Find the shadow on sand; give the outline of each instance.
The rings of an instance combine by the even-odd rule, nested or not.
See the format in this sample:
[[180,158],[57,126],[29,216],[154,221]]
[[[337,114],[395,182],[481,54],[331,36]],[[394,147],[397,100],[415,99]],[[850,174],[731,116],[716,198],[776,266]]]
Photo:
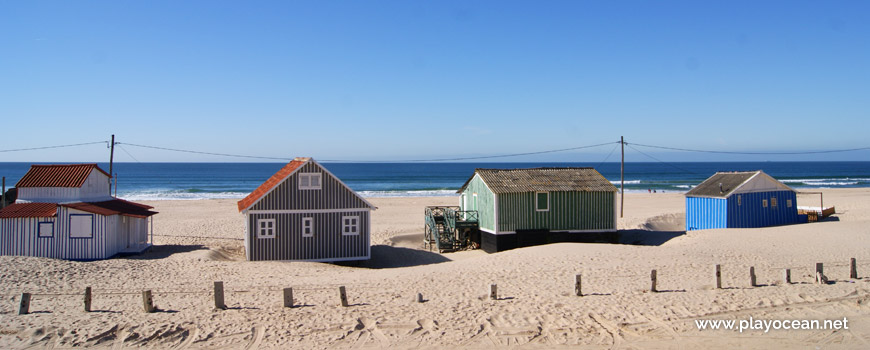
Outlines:
[[674,238],[685,234],[685,231],[653,231],[641,229],[634,229],[632,230],[623,230],[619,231],[619,244],[654,246],[659,246]]
[[416,266],[434,264],[446,262],[451,260],[439,254],[422,250],[384,245],[373,245],[371,248],[371,258],[365,261],[342,263],[336,263],[341,265],[375,269],[395,268]]
[[144,252],[138,254],[120,255],[119,258],[122,258],[134,260],[153,260],[164,259],[174,254],[186,253],[201,250],[208,250],[208,248],[202,245],[156,245],[149,248]]

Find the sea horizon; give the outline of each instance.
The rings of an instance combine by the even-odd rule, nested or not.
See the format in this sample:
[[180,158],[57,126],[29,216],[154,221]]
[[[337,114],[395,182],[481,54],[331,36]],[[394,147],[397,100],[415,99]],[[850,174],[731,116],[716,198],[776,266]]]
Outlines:
[[[748,171],[761,170],[795,189],[844,188],[870,187],[870,161],[758,161],[750,162],[725,161],[717,162],[625,162],[625,193],[653,192],[684,193],[718,171]],[[242,198],[265,181],[286,163],[277,162],[114,162],[113,171],[117,176],[117,196],[129,200],[190,200],[228,198]],[[473,173],[475,168],[587,167],[593,167],[616,186],[620,188],[620,162],[349,162],[333,162],[325,161],[321,164],[359,194],[366,197],[401,197],[456,196],[456,191]],[[68,162],[0,162],[0,176],[6,176],[6,188],[12,187],[33,164],[63,164]],[[103,169],[109,171],[107,162],[96,162]]]

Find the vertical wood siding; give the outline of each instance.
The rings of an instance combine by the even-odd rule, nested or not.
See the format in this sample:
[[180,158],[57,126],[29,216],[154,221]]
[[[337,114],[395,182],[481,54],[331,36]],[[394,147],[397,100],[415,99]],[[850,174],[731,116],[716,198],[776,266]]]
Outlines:
[[476,210],[473,208],[474,198],[473,194],[477,192],[477,208],[479,216],[479,227],[486,230],[495,231],[494,195],[486,186],[479,176],[475,175],[463,192],[466,196],[465,203],[460,203],[461,210]]
[[[0,219],[0,254],[5,255],[35,256],[73,260],[89,260],[104,259],[116,254],[117,250],[112,246],[107,245],[108,240],[107,229],[108,221],[107,217],[63,207],[59,207],[57,218],[16,218]],[[70,214],[77,214],[92,215],[92,238],[70,238],[69,226]],[[38,222],[54,221],[54,234],[52,238],[38,237]]]
[[[303,166],[295,173],[276,186],[273,190],[251,206],[246,218],[246,255],[249,260],[280,260],[319,261],[365,259],[369,258],[370,240],[370,206],[349,189],[315,163],[311,162]],[[300,190],[298,184],[299,173],[321,173],[321,190]],[[275,219],[275,238],[257,238],[257,219]],[[342,216],[359,216],[359,234],[351,236],[342,235]],[[302,218],[314,218],[314,237],[302,237]],[[307,213],[255,213],[260,210],[312,210]],[[336,212],[316,212],[319,210],[335,210]],[[348,209],[358,209],[349,211],[342,211]]]
[[531,192],[521,193],[509,193],[499,194],[499,232],[514,232],[518,230],[531,230],[540,229],[554,231],[608,231],[615,230],[615,197],[613,192],[575,191],[577,192],[549,192],[549,211],[535,211],[535,193]]
[[[311,209],[336,209],[359,208],[368,208],[368,205],[353,192],[345,187],[336,179],[323,170],[315,163],[310,162],[277,186],[268,194],[262,197],[258,202],[251,206],[250,210],[288,210]],[[298,173],[313,173],[311,172],[321,173],[322,188],[318,190],[298,190]]]
[[[728,198],[727,219],[729,228],[749,228],[773,226],[797,223],[798,219],[796,197],[796,193],[792,191],[773,191],[769,192],[764,192],[737,194],[733,195]],[[771,204],[771,198],[777,198],[777,206],[773,207]],[[741,205],[738,205],[737,200],[738,195],[742,196]],[[787,207],[787,200],[792,200],[792,208]],[[763,199],[768,201],[768,206],[765,208],[762,203]]]
[[[724,228],[753,228],[798,223],[796,193],[791,191],[772,191],[764,192],[734,194],[726,199],[714,198],[686,197],[686,229],[691,230]],[[770,200],[777,197],[777,206],[773,207]],[[787,200],[792,200],[792,208],[787,207]],[[763,200],[767,200],[769,205],[765,208],[762,204]],[[742,197],[738,206],[738,196]]]
[[110,196],[109,178],[105,175],[97,170],[93,170],[81,187],[23,187],[18,189],[18,199],[34,202],[56,202],[79,201],[85,201],[108,200]]
[[[246,237],[249,242],[249,260],[294,260],[301,261],[308,260],[321,261],[335,259],[369,258],[370,236],[370,211],[325,213],[249,214],[247,220],[247,226],[251,228]],[[276,233],[274,238],[257,238],[257,219],[275,219]],[[358,235],[346,236],[342,234],[342,216],[356,216],[360,218]],[[314,230],[313,237],[302,237],[302,218],[314,218]]]

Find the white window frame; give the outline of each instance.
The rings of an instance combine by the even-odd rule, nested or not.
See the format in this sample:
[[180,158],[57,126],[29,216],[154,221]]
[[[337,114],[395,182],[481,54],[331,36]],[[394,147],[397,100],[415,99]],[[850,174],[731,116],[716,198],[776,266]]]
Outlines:
[[[276,220],[273,218],[256,219],[256,230],[258,239],[271,239],[275,238],[276,230]],[[264,224],[270,224],[269,227],[264,227]]]
[[[360,227],[360,216],[342,216],[342,236],[354,236],[359,235]],[[347,220],[354,220],[354,223],[348,223]]]
[[763,208],[767,208],[768,206],[768,201],[767,199],[763,199],[762,202],[762,206]]
[[[69,234],[71,239],[88,239],[93,238],[94,224],[94,214],[70,214],[69,219],[70,224],[69,227]],[[88,228],[84,226],[85,222],[77,220],[76,219],[74,223],[74,218],[87,219]]]
[[791,208],[793,204],[792,200],[791,199],[787,199],[786,206],[787,204],[787,208]]
[[314,218],[312,217],[303,217],[301,223],[301,231],[302,237],[313,237],[314,233]]
[[54,235],[54,222],[48,221],[50,222],[39,222],[38,225],[38,231],[37,233],[39,238],[52,238]]
[[[535,192],[535,211],[540,212],[548,212],[550,209],[550,193],[545,191],[537,191],[539,192]],[[546,208],[544,209],[540,209],[539,202],[539,195],[542,194],[546,194]]]
[[776,208],[778,205],[777,197],[771,197],[770,202],[770,204],[772,208]]
[[301,173],[298,175],[299,181],[299,190],[318,190],[322,189],[322,173]]

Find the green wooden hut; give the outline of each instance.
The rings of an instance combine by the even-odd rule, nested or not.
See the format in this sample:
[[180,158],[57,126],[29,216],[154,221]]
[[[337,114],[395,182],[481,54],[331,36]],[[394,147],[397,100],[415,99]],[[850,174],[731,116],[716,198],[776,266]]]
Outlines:
[[617,188],[593,168],[566,167],[562,168],[500,169],[476,169],[474,175],[459,189],[461,210],[478,210],[481,235],[481,248],[488,252],[495,252],[519,247],[543,244],[554,242],[615,240],[617,228],[616,219]]

